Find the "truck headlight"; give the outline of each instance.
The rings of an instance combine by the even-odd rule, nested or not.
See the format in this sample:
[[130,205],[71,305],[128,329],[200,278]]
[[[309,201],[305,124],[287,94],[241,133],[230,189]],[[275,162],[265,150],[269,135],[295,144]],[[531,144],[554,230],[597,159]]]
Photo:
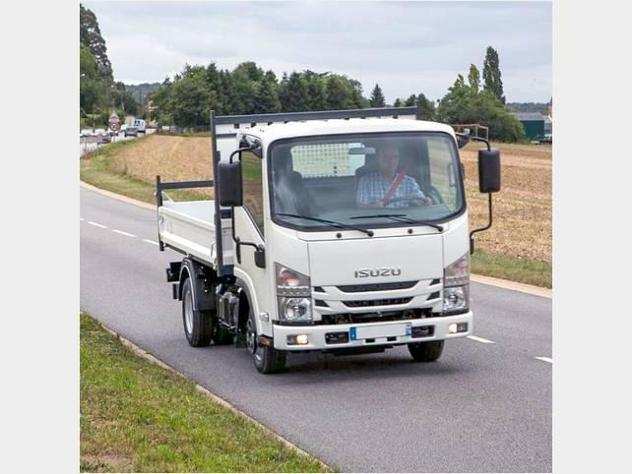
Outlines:
[[277,289],[278,311],[279,319],[286,321],[312,321],[311,285],[310,277],[303,274],[278,263],[275,263],[275,269]]
[[312,321],[312,316],[311,299],[307,298],[296,298],[278,297],[279,315],[280,319],[287,321]]
[[462,312],[469,310],[469,253],[467,253],[444,269],[443,309],[443,313]]

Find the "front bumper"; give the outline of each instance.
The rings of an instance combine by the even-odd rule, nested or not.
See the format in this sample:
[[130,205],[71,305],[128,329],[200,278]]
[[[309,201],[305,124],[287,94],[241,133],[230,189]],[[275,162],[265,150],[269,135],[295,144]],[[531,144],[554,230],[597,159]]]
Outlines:
[[[435,340],[442,340],[463,337],[471,334],[473,329],[473,312],[469,312],[457,315],[436,317],[394,322],[380,322],[356,324],[317,325],[309,326],[291,326],[273,325],[273,337],[275,349],[289,351],[330,350],[344,348],[354,348],[372,346],[394,345]],[[394,336],[395,340],[389,340],[385,337],[373,337],[368,340],[364,339],[350,340],[345,343],[327,344],[325,338],[326,333],[339,332],[349,332],[351,328],[389,326],[407,323],[411,323],[413,327],[424,326],[433,326],[434,331],[431,336],[415,338],[408,335]],[[297,335],[307,335],[308,343],[303,345],[287,345],[288,337]],[[456,333],[448,333],[448,326],[454,323],[467,323],[467,331]]]

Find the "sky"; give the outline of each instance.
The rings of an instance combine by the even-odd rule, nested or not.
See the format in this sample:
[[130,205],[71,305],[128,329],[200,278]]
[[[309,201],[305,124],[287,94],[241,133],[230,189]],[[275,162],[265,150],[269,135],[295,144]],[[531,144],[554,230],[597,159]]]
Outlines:
[[95,12],[106,44],[116,80],[128,84],[159,82],[181,71],[186,64],[208,65],[212,61],[221,69],[231,69],[243,61],[254,61],[266,70],[271,69],[280,77],[283,72],[306,70],[341,73],[360,81],[367,97],[376,83],[380,85],[388,102],[422,92],[430,99],[440,99],[461,72],[466,78],[470,63],[482,70],[486,46],[492,46],[498,51],[505,95],[508,102],[547,102],[552,95],[552,6],[550,2],[358,2],[296,1],[292,2],[237,1],[227,2],[90,2],[82,3]]

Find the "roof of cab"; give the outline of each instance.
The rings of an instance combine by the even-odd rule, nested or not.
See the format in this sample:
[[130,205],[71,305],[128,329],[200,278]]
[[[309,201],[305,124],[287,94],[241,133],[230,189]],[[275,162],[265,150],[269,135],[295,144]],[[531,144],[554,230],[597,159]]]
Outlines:
[[265,143],[270,143],[279,139],[306,136],[314,136],[359,133],[368,133],[410,131],[427,131],[444,132],[454,136],[454,131],[452,127],[442,123],[400,118],[396,119],[392,118],[352,118],[350,119],[313,120],[299,122],[275,123],[268,125],[257,125],[251,128],[244,128],[240,130],[240,134],[254,135],[259,138]]

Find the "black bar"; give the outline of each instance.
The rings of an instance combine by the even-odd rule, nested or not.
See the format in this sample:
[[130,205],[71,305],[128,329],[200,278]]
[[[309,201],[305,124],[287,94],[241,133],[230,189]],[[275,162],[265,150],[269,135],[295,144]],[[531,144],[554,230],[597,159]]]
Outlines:
[[395,107],[373,108],[341,110],[302,112],[272,113],[268,114],[240,115],[236,115],[220,116],[214,117],[214,123],[212,127],[215,125],[245,123],[249,124],[256,123],[281,122],[294,121],[314,120],[337,119],[355,118],[378,117],[384,117],[389,116],[396,117],[402,115],[413,115],[419,118],[419,107],[415,106],[408,107]]
[[[214,200],[215,247],[217,256],[217,267],[216,271],[219,278],[226,276],[224,271],[223,258],[222,224],[221,209],[219,203],[219,194],[222,191],[216,187],[215,191]],[[215,132],[215,126],[217,122],[214,110],[210,110],[210,127],[212,168],[214,177],[218,176],[218,163],[220,159],[219,153],[217,149],[217,138]],[[226,273],[228,276],[232,275],[232,272],[227,271]]]
[[195,188],[214,187],[214,180],[201,180],[199,181],[192,181],[170,182],[163,182],[157,181],[157,192],[168,189],[186,189]]

